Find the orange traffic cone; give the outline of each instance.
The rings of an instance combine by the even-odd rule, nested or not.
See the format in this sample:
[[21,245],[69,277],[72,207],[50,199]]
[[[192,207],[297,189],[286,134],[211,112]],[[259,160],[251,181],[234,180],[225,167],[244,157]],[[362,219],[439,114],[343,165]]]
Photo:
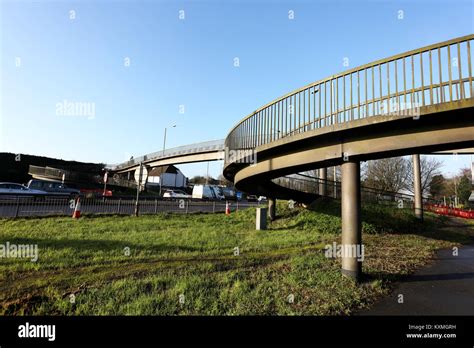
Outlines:
[[225,212],[226,215],[230,215],[230,203],[226,201],[226,205]]
[[81,214],[81,210],[80,197],[78,197],[75,206],[74,211],[72,217],[73,218],[77,219],[80,218]]

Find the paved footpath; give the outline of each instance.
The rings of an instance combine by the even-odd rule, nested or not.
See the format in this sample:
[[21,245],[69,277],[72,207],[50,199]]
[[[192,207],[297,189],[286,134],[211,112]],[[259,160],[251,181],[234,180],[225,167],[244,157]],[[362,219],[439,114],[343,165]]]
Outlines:
[[[356,314],[361,315],[474,315],[474,245],[459,247],[459,256],[453,256],[452,249],[440,250],[436,255],[434,263],[419,270],[396,285],[392,294],[378,302],[370,309]],[[398,294],[403,294],[404,303],[398,303]]]

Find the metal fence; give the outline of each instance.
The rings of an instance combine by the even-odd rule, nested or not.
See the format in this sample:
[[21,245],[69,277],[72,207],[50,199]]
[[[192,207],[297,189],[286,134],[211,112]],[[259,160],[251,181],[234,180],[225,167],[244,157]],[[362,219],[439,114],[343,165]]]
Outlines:
[[[298,191],[316,194],[337,199],[341,199],[341,182],[313,177],[301,174],[294,175],[281,177],[271,180],[275,183],[284,187]],[[414,200],[414,195],[399,193],[371,188],[369,187],[361,186],[361,201],[383,204],[384,203],[400,203],[400,201],[411,204]],[[428,198],[424,198],[425,203],[434,203],[434,201]],[[296,177],[296,175],[301,176],[302,177]]]
[[[72,216],[75,206],[75,201],[66,197],[48,196],[33,196],[29,197],[13,196],[0,196],[0,217],[13,217],[46,216]],[[178,213],[184,214],[201,212],[214,213],[218,213],[225,212],[226,206],[226,201],[170,200],[144,198],[139,200],[139,214]],[[136,204],[136,199],[131,197],[124,197],[120,198],[80,198],[81,214],[103,214],[134,215]],[[231,212],[241,209],[258,206],[257,202],[229,202]]]
[[474,39],[474,34],[458,38],[414,50],[370,63],[310,84],[275,100],[260,108],[242,120],[231,130],[226,139],[226,147],[232,150],[253,149],[261,145],[270,143],[281,138],[308,131],[332,126],[338,124],[369,117],[388,114],[409,115],[416,112],[420,107],[472,98],[473,94],[471,52],[471,44]]

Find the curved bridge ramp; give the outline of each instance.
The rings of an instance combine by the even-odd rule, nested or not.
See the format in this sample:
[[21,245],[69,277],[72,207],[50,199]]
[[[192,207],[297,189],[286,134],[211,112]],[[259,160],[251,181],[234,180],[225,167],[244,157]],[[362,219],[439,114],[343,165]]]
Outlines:
[[[268,194],[267,183],[277,177],[312,169],[323,168],[341,164],[348,160],[368,160],[396,156],[466,148],[474,146],[474,133],[472,65],[471,48],[474,34],[417,49],[364,65],[310,84],[268,103],[243,119],[230,131],[224,143],[227,149],[246,154],[251,151],[257,154],[257,162],[252,164],[252,158],[242,157],[235,161],[224,163],[224,175],[230,180],[235,182],[237,188],[253,193]],[[273,194],[276,198],[284,198],[285,192],[272,186]]]
[[[320,169],[320,178],[325,179],[327,167],[341,165],[341,196],[342,244],[349,250],[362,244],[360,213],[361,190],[360,183],[360,161],[407,155],[413,155],[415,214],[422,222],[423,216],[421,185],[420,153],[426,153],[455,150],[474,147],[474,113],[472,55],[471,48],[474,38],[473,34],[420,48],[377,61],[340,73],[310,84],[287,94],[261,107],[240,121],[229,133],[225,141],[225,150],[236,155],[225,159],[224,174],[239,190],[269,196],[270,217],[274,216],[275,199],[297,194],[275,183],[274,179],[288,175],[314,169]],[[342,260],[342,273],[359,281],[362,274],[362,264],[355,255],[343,255]]]

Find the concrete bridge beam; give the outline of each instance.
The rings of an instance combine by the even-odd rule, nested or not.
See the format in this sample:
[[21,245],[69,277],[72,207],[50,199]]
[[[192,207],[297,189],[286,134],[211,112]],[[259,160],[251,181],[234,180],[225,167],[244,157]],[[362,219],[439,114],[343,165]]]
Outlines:
[[357,260],[361,258],[356,251],[363,251],[361,237],[361,223],[360,214],[361,208],[360,185],[360,161],[348,161],[341,165],[342,179],[341,187],[342,203],[341,211],[342,221],[342,246],[343,250],[342,257],[342,274],[357,281],[360,280],[362,272],[362,262]]

